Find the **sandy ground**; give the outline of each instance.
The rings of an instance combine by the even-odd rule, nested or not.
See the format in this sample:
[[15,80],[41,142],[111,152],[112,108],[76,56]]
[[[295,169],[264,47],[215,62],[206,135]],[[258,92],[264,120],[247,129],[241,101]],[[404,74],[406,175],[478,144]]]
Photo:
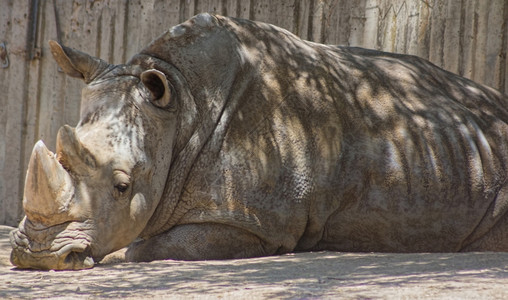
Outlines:
[[115,253],[93,269],[80,271],[38,271],[16,270],[9,262],[10,247],[7,233],[13,228],[0,226],[0,298],[109,298],[240,299],[381,299],[508,299],[508,253],[415,254],[351,253],[323,252],[294,254],[261,258],[237,260],[192,262],[176,261],[159,261],[148,263],[132,263],[118,262],[122,253]]

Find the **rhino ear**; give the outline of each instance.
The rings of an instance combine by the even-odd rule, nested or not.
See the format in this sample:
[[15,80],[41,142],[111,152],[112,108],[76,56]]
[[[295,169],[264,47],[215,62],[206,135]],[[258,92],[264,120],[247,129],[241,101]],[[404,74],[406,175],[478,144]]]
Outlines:
[[104,61],[100,59],[74,49],[63,46],[54,41],[50,40],[49,43],[50,49],[53,56],[57,63],[66,74],[70,76],[82,79],[88,84],[111,66]]
[[171,103],[171,89],[168,81],[164,73],[155,69],[151,69],[143,72],[140,76],[141,81],[150,93],[149,97],[150,102],[157,107],[162,108],[168,108]]

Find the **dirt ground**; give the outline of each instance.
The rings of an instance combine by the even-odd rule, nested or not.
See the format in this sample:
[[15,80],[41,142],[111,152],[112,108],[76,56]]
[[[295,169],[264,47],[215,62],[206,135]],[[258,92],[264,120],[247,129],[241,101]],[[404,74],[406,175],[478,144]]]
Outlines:
[[38,271],[16,270],[9,262],[10,246],[7,233],[13,228],[0,225],[0,298],[108,298],[235,299],[342,299],[487,299],[508,299],[508,253],[415,254],[353,253],[317,252],[238,260],[189,262],[179,261],[157,261],[149,263],[121,263],[122,252],[115,253],[90,270],[76,271]]

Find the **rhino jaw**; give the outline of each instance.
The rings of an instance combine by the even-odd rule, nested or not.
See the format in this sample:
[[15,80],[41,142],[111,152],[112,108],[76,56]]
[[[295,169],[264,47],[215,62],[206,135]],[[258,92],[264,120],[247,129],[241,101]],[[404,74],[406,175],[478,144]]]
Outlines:
[[68,221],[72,221],[72,217],[70,213],[70,203],[74,195],[74,185],[71,177],[68,173],[58,161],[54,153],[48,150],[42,141],[36,143],[33,149],[28,167],[24,189],[23,208],[29,220],[49,226],[60,224]]

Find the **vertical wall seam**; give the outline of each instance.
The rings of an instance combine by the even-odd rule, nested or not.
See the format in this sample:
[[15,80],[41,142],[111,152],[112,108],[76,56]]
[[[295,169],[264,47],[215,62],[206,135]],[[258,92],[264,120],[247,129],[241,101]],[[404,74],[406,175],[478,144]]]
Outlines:
[[125,62],[126,60],[128,48],[128,31],[129,11],[129,6],[130,0],[129,2],[128,0],[124,2],[125,10],[124,18],[123,23],[123,34],[122,41],[123,45],[122,62]]
[[[441,37],[439,41],[440,46],[439,51],[439,55],[438,57],[439,61],[439,65],[444,68],[445,64],[444,60],[445,58],[445,41],[444,43],[446,36],[446,28],[448,24],[447,19],[448,18],[445,18],[444,17],[442,29],[441,27],[440,32]],[[446,6],[445,15],[446,16],[447,14],[448,6]]]
[[199,0],[194,0],[194,10],[193,15],[197,15],[199,12],[199,8],[198,10],[199,4]]
[[255,19],[255,9],[256,3],[255,5],[255,0],[250,0],[249,3],[249,19],[254,21]]
[[466,15],[465,8],[466,4],[465,1],[467,0],[461,0],[461,9],[460,18],[459,39],[459,47],[458,52],[459,50],[458,65],[458,70],[457,70],[459,75],[463,76],[464,72],[465,72],[464,67],[464,42],[465,36],[464,38],[465,20],[465,13]]
[[99,9],[99,14],[97,22],[97,32],[96,39],[95,52],[95,56],[100,58],[102,53],[101,54],[102,38],[102,25],[103,11],[102,6],[100,10]]
[[[17,154],[19,159],[20,168],[19,173],[17,198],[12,200],[19,202],[16,206],[15,218],[16,222],[21,217],[23,212],[22,207],[22,200],[24,188],[24,169],[20,169],[24,166],[27,131],[27,114],[29,98],[28,88],[23,88],[22,91],[21,100],[22,106],[20,110],[20,128],[21,130],[20,135],[21,137],[19,143],[20,150]],[[36,39],[37,38],[30,34],[30,29],[34,26],[38,26],[38,24],[34,24],[37,20],[37,16],[33,16],[32,12],[37,13],[39,12],[39,7],[33,7],[33,5],[39,6],[39,1],[31,1],[29,7],[30,17],[28,21],[29,26],[26,29],[26,43],[27,49],[34,50]],[[29,79],[29,66],[32,52],[26,51],[25,58],[23,61],[23,78],[30,80]],[[37,33],[32,32],[33,34]]]
[[293,5],[293,33],[299,36],[300,36],[300,28],[299,24],[300,18],[300,0],[294,0]]
[[471,55],[471,79],[475,78],[476,72],[476,51],[477,45],[478,39],[477,41],[478,29],[478,22],[479,16],[478,11],[479,7],[478,5],[478,1],[475,1],[475,5],[473,11],[474,11],[473,16],[473,30],[472,34],[473,34],[472,38]]
[[227,3],[229,1],[225,0],[221,0],[221,14],[224,16],[228,16]]
[[322,0],[320,0],[320,10],[319,8],[320,15],[319,17],[321,22],[320,23],[320,35],[319,42],[321,43],[325,43],[326,39],[326,30],[327,32],[326,23],[327,21],[325,15],[325,11],[324,6],[326,2]]
[[117,15],[115,10],[111,17],[109,26],[110,32],[109,36],[110,36],[109,40],[108,51],[109,53],[108,58],[108,62],[113,63],[114,60],[115,38],[114,39],[116,29],[116,25]]
[[236,8],[235,17],[239,18],[241,15],[241,1],[239,0],[237,0],[236,4]]
[[186,0],[180,0],[179,3],[179,23],[181,23],[185,21],[186,13],[185,15],[186,7],[186,3],[185,5]]
[[314,40],[313,31],[313,27],[314,9],[314,0],[310,0],[309,3],[309,14],[307,19],[308,24],[307,29],[307,39],[312,41]]
[[504,93],[507,94],[506,87],[506,73],[508,66],[507,62],[508,62],[507,58],[508,44],[507,46],[508,38],[508,1],[505,0],[503,10],[503,22],[501,26],[502,33],[501,34],[502,42],[500,57],[500,72],[499,81],[497,84],[498,88]]

